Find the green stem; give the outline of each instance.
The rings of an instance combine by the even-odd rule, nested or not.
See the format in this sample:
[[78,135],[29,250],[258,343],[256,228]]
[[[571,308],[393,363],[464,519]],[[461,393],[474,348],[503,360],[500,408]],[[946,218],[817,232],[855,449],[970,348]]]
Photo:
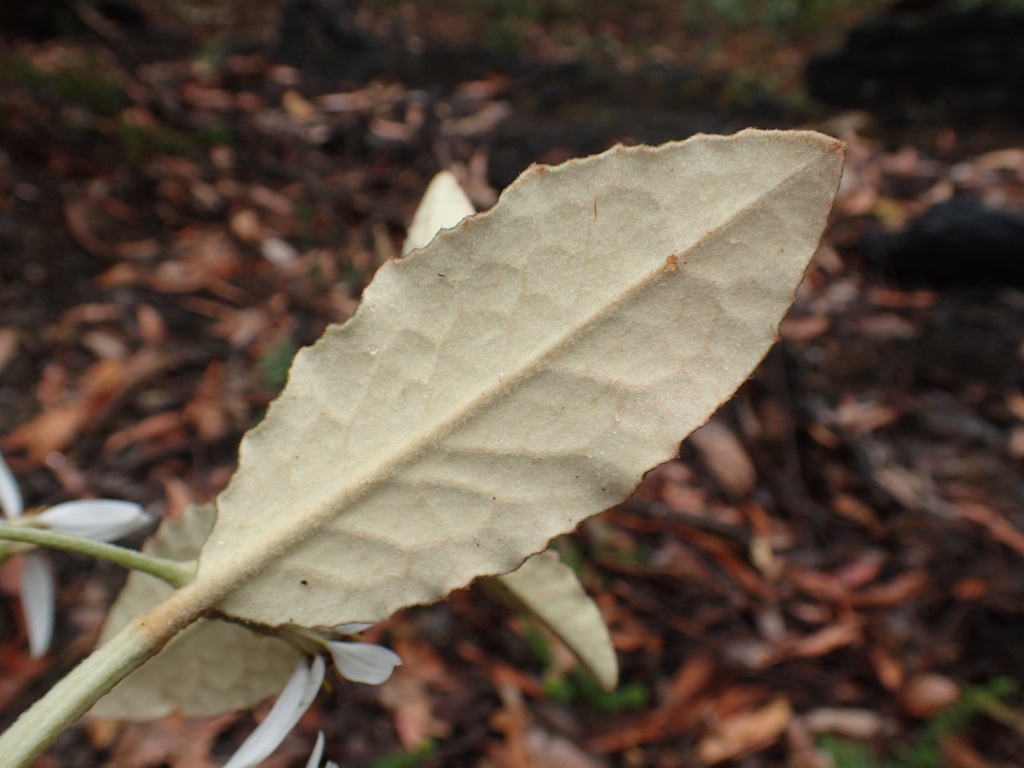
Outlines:
[[980,703],[982,711],[994,719],[1000,722],[1014,730],[1019,734],[1024,734],[1024,718],[1017,712],[993,696],[985,694],[981,699]]
[[6,768],[26,768],[65,730],[84,714],[104,693],[162,649],[173,636],[200,617],[205,609],[205,601],[196,599],[196,581],[176,592],[162,604],[132,621],[61,680],[14,723],[0,738],[0,763]]
[[194,565],[168,559],[156,557],[123,547],[39,528],[0,524],[0,540],[18,541],[41,546],[77,552],[150,574],[167,582],[179,589],[194,578]]

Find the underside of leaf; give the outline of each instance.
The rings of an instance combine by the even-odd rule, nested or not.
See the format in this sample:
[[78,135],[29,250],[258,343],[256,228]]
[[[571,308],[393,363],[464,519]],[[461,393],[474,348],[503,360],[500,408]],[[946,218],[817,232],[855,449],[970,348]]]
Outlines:
[[[93,716],[129,720],[152,720],[176,713],[187,716],[204,717],[245,708],[280,692],[301,654],[285,641],[256,634],[243,627],[217,620],[201,620],[182,632],[162,652],[120,683],[92,709]],[[215,509],[212,505],[193,505],[178,519],[166,519],[143,549],[152,555],[184,561],[195,559],[213,524]],[[134,571],[109,612],[101,637],[101,644],[129,621],[167,598],[174,591],[170,585],[144,573]]]
[[556,552],[548,551],[530,557],[514,572],[498,577],[491,582],[507,593],[515,603],[535,616],[574,653],[582,664],[605,690],[615,690],[618,678],[618,663],[607,627],[595,602],[585,591],[571,568],[563,563]]
[[534,166],[506,191],[494,208],[438,235],[426,249],[381,267],[354,318],[297,355],[285,390],[261,424],[243,440],[238,473],[218,500],[218,520],[200,558],[196,588],[227,596],[217,607],[235,616],[264,624],[319,626],[383,619],[403,606],[434,601],[478,576],[508,572],[555,536],[626,497],[650,468],[676,455],[679,440],[709,418],[766,353],[821,234],[841,171],[841,143],[816,133],[746,131],[731,137],[702,136],[656,148],[620,148],[554,168]]
[[[606,690],[614,690],[618,678],[618,663],[608,630],[596,604],[583,588],[572,569],[564,565],[557,553],[549,550],[530,557],[514,572],[483,580],[485,584],[525,611],[537,618],[568,647]],[[403,255],[428,244],[440,230],[454,227],[465,217],[477,212],[453,175],[442,170],[431,181],[415,214],[403,250]]]

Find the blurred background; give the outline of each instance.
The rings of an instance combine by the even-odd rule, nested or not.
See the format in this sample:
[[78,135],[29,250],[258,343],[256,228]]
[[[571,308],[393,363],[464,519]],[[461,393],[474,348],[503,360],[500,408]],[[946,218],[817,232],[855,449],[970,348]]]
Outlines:
[[[452,170],[481,210],[530,163],[554,163],[611,147],[758,128],[815,128],[847,142],[846,170],[831,224],[775,348],[736,398],[681,447],[680,459],[652,472],[636,496],[555,543],[605,614],[623,668],[620,689],[603,693],[546,630],[475,588],[437,606],[407,610],[367,635],[396,649],[406,662],[386,685],[372,688],[336,680],[266,767],[304,766],[317,729],[327,732],[327,754],[346,768],[676,768],[719,765],[740,768],[1005,768],[1024,764],[1023,634],[1024,630],[1024,3],[926,0],[549,0],[39,0],[0,5],[0,445],[31,506],[91,495],[131,499],[166,517],[215,496],[231,475],[238,442],[283,384],[293,352],[351,314],[377,266],[397,254],[425,184],[440,169]],[[13,564],[0,569],[0,718],[5,725],[90,650],[124,573],[58,552],[58,637],[49,657],[28,658]],[[267,709],[253,713],[128,725],[92,719],[66,734],[38,768],[211,768],[224,762]]]

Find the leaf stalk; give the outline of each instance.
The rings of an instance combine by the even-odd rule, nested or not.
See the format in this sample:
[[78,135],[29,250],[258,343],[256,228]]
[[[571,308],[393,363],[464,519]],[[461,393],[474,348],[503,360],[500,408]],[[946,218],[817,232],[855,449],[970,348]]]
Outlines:
[[90,709],[106,692],[162,649],[179,632],[200,618],[217,596],[193,582],[176,592],[167,600],[131,622],[83,661],[14,722],[0,737],[0,747],[4,768],[26,768],[52,744],[54,740]]
[[8,525],[0,524],[0,540],[17,541],[45,547],[75,552],[93,557],[155,576],[177,588],[181,587],[193,580],[195,573],[195,564],[182,562],[154,556],[120,546],[44,529],[18,525]]

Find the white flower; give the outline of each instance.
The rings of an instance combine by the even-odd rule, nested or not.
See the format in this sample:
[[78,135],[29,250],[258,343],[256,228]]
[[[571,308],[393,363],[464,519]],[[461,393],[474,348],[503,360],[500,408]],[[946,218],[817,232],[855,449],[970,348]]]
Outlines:
[[282,692],[266,717],[240,747],[224,768],[251,768],[273,753],[311,705],[322,683],[325,672],[325,664],[322,657],[316,655],[311,662],[306,659],[300,661]]
[[333,641],[327,641],[326,646],[331,654],[335,666],[341,675],[351,681],[375,685],[380,684],[389,679],[395,667],[402,663],[401,658],[396,653],[382,646],[368,643]]
[[23,500],[15,478],[1,455],[0,458],[0,512],[7,517],[17,517],[23,512]]
[[[101,499],[64,502],[33,516],[35,522],[56,532],[74,535],[99,541],[112,541],[137,530],[151,522],[151,517],[138,505],[131,502]],[[31,657],[41,657],[49,649],[54,622],[55,588],[52,574],[44,556],[37,552],[28,552],[25,557],[20,588],[20,596],[25,619]],[[0,515],[10,520],[23,516],[24,502],[16,481],[5,461],[0,455]]]
[[[323,732],[320,731],[309,759],[305,768],[320,768],[320,761],[323,754],[325,741]],[[323,768],[338,768],[338,765],[332,761],[328,761]]]
[[41,553],[29,552],[24,558],[20,587],[20,600],[24,614],[30,654],[31,658],[39,658],[47,652],[52,638],[55,613],[55,582],[47,560]]
[[152,519],[138,504],[126,501],[102,499],[91,499],[66,502],[51,507],[36,516],[36,520],[51,530],[103,542],[113,541],[131,533],[149,524]]
[[[307,659],[301,660],[282,692],[265,719],[246,740],[223,768],[252,768],[275,751],[312,703],[325,675],[325,663],[322,656],[316,654],[311,662]],[[383,646],[366,643],[330,641],[313,631],[297,630],[298,634],[323,646],[329,651],[339,673],[351,681],[372,684],[382,683],[390,677],[395,666],[402,664],[399,656]],[[306,768],[318,768],[323,752],[323,734],[320,733]],[[335,627],[336,631],[357,632],[367,628],[370,624],[351,624]],[[339,768],[335,763],[329,761],[324,768]]]

